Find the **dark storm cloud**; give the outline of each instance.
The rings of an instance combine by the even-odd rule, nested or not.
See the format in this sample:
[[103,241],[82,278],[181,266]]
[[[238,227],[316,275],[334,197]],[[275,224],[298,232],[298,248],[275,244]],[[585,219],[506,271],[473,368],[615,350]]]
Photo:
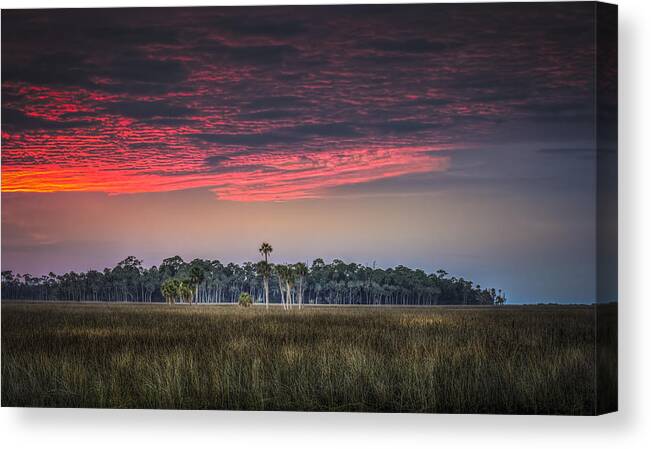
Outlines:
[[433,123],[429,123],[409,120],[400,120],[398,121],[392,121],[381,124],[375,127],[379,133],[391,135],[392,134],[407,134],[439,128],[441,125]]
[[193,50],[202,54],[206,57],[212,59],[226,61],[231,63],[257,66],[258,65],[264,66],[274,64],[279,64],[290,58],[299,56],[299,51],[295,46],[286,44],[256,45],[232,45],[224,43],[222,40],[207,40],[197,44]]
[[186,106],[174,104],[163,101],[123,101],[121,102],[110,103],[106,105],[105,109],[110,112],[119,114],[128,117],[139,119],[164,118],[186,116],[197,113],[196,110]]
[[292,143],[300,141],[298,137],[276,132],[265,132],[267,133],[241,134],[230,134],[226,133],[218,134],[211,134],[205,133],[191,135],[196,139],[207,142],[219,144],[256,147],[270,145],[288,143]]
[[196,125],[197,121],[193,119],[189,118],[178,118],[160,117],[155,118],[151,118],[146,120],[146,122],[153,125],[168,126],[181,126]]
[[[157,97],[183,92],[190,94],[199,87],[192,77],[199,73],[215,74],[214,84],[201,91],[209,93],[214,88],[232,104],[239,103],[244,106],[234,118],[250,121],[298,119],[306,115],[320,122],[326,117],[356,128],[361,112],[365,123],[383,123],[375,128],[378,136],[426,133],[437,128],[430,118],[439,116],[454,117],[455,127],[474,126],[477,120],[466,119],[471,113],[462,115],[450,106],[460,102],[472,109],[479,102],[505,105],[502,111],[485,112],[492,115],[517,113],[532,120],[553,120],[560,115],[551,109],[528,107],[529,97],[540,97],[560,86],[564,78],[576,79],[576,65],[585,54],[574,49],[590,47],[590,27],[576,19],[590,8],[573,4],[562,8],[550,5],[551,13],[542,15],[537,6],[426,5],[276,8],[183,9],[151,10],[103,10],[101,14],[82,10],[40,14],[36,12],[12,12],[3,31],[3,80],[38,85],[61,85],[105,92],[116,95]],[[265,99],[254,89],[238,88],[247,67],[262,71],[254,80],[259,89],[274,93]],[[361,106],[336,110],[338,98],[355,100]],[[421,93],[434,89],[445,89],[446,98],[424,98]],[[555,68],[546,55],[557,59],[566,54],[569,59]],[[584,118],[583,112],[563,111],[560,117]],[[392,104],[389,100],[409,95],[417,98]],[[387,108],[368,108],[370,103],[387,101]],[[243,142],[275,139],[241,137]],[[496,9],[490,21],[484,20],[490,8]],[[295,141],[295,134],[286,133],[290,141]],[[278,80],[285,82],[265,90]],[[374,110],[380,115],[367,115]]]
[[148,44],[171,45],[179,44],[179,30],[165,26],[150,26],[130,27],[117,25],[107,26],[91,26],[85,34],[88,38],[111,45],[118,45],[135,46]]
[[[186,80],[188,73],[184,65],[175,61],[169,61],[149,58],[145,55],[134,52],[119,55],[105,63],[95,63],[82,53],[61,52],[46,55],[14,64],[3,64],[2,76],[4,82],[27,83],[37,85],[63,86],[136,95],[163,93],[173,90],[178,90],[178,84]],[[97,78],[106,79],[106,83],[97,82]]]
[[[77,86],[85,88],[102,88],[92,80],[96,77],[115,77],[117,81],[146,81],[171,82],[178,81],[179,68],[169,62],[151,60],[142,55],[134,56],[138,48],[147,45],[172,45],[178,42],[179,29],[163,25],[159,26],[140,23],[129,26],[122,23],[129,20],[122,10],[113,9],[103,10],[95,14],[80,10],[55,10],[44,12],[33,10],[4,12],[3,34],[3,82],[22,82],[40,85],[54,85]],[[129,17],[138,17],[140,10],[135,9],[130,11]]]
[[299,55],[296,47],[289,45],[262,45],[260,46],[249,46],[225,47],[225,52],[231,60],[238,63],[259,64],[274,64],[279,63],[293,56]]
[[261,172],[262,171],[267,172],[278,171],[278,170],[263,164],[252,163],[242,164],[230,164],[240,156],[248,154],[245,152],[236,152],[238,151],[227,154],[219,155],[212,155],[205,158],[204,162],[207,173],[215,174],[244,173],[255,171]]
[[7,39],[25,44],[37,43],[50,47],[61,47],[65,44],[77,44],[73,48],[89,51],[98,45],[110,45],[114,48],[129,48],[145,44],[174,44],[178,42],[181,29],[169,26],[169,18],[163,13],[165,24],[156,24],[161,14],[151,8],[129,8],[128,10],[116,8],[105,9],[92,11],[87,9],[30,10],[4,11],[9,19],[4,21],[2,32],[3,40]]
[[291,134],[296,136],[317,137],[353,137],[360,136],[360,133],[351,124],[345,123],[326,123],[324,124],[314,124],[302,125],[287,129],[286,131]]
[[459,43],[448,41],[437,41],[418,38],[417,39],[397,40],[382,39],[369,42],[368,47],[377,50],[384,52],[397,53],[417,53],[415,54],[426,53],[439,52],[453,49],[459,46]]
[[282,95],[269,97],[262,96],[251,99],[246,104],[246,108],[252,111],[278,109],[307,107],[311,105],[307,98],[294,95]]
[[150,59],[142,55],[130,55],[116,58],[111,61],[109,66],[99,72],[117,82],[131,82],[170,83],[178,83],[184,81],[188,75],[184,65],[176,61]]
[[256,18],[252,21],[250,16],[243,15],[235,17],[223,17],[215,22],[217,27],[227,30],[237,36],[262,36],[278,38],[289,38],[306,33],[308,30],[306,23],[299,21],[290,21],[282,19],[277,20]]
[[300,142],[315,138],[352,138],[360,135],[358,131],[351,125],[344,123],[325,123],[323,124],[309,124],[290,127],[284,127],[270,132],[232,134],[226,133],[216,134],[196,134],[192,137],[208,142],[228,145],[251,146],[261,146]]
[[39,85],[65,85],[89,87],[92,84],[89,79],[89,68],[93,65],[86,62],[86,56],[82,54],[74,53],[67,51],[61,51],[43,55],[36,55],[34,58],[12,64],[2,63],[2,76],[3,82],[21,82]]
[[454,100],[443,98],[421,98],[407,102],[407,106],[446,106],[454,103]]
[[2,126],[14,130],[26,131],[35,130],[61,130],[91,126],[92,123],[85,121],[55,121],[33,116],[29,116],[18,110],[2,107]]
[[304,97],[288,95],[281,96],[261,97],[252,99],[248,102],[247,106],[252,109],[283,108],[305,106],[310,104]]
[[267,119],[271,120],[293,118],[301,116],[301,112],[297,111],[276,109],[278,110],[267,110],[244,113],[238,115],[239,118],[245,120],[263,120]]
[[228,161],[232,158],[231,157],[227,155],[213,155],[205,158],[205,164],[211,167],[215,167],[220,166],[223,162]]

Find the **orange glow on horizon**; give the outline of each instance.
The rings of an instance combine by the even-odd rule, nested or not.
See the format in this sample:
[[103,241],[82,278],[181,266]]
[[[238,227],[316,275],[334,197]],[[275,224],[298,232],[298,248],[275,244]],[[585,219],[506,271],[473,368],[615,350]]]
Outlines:
[[159,166],[148,166],[140,161],[126,161],[118,165],[100,160],[91,165],[81,159],[71,166],[53,163],[28,166],[2,166],[2,192],[102,192],[113,194],[160,192],[198,188],[209,188],[221,200],[248,202],[257,201],[285,201],[299,199],[324,197],[329,188],[364,183],[418,173],[445,171],[449,166],[449,158],[445,156],[435,156],[431,147],[398,147],[400,148],[334,150],[297,154],[287,153],[232,156],[215,170],[205,166],[204,160],[195,153],[190,153],[184,162],[165,161]]

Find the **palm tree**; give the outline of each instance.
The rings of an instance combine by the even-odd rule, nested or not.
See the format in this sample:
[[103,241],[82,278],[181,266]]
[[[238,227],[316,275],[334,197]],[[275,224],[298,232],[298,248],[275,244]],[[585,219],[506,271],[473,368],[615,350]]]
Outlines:
[[179,292],[179,286],[180,284],[178,280],[170,278],[164,281],[161,286],[161,292],[163,296],[169,305],[171,305],[175,302]]
[[[203,269],[197,265],[193,265],[190,270],[190,273],[188,281],[191,286],[193,293],[194,298],[197,294],[198,288],[200,284],[204,281],[205,275]],[[190,304],[192,304],[192,297],[190,297]]]
[[269,278],[271,274],[271,265],[266,261],[261,261],[256,264],[256,269],[257,273],[263,277],[263,283],[265,298],[265,306],[267,310],[269,307]]
[[304,283],[305,279],[308,274],[308,269],[305,263],[300,262],[295,264],[293,270],[295,274],[298,279],[298,291],[297,289],[298,297],[298,301],[299,311],[302,307],[303,303],[303,297]]
[[293,271],[290,266],[284,264],[282,265],[277,265],[275,266],[277,277],[278,275],[279,288],[281,295],[281,301],[285,310],[289,309],[291,300],[291,287],[293,284]]
[[192,300],[194,293],[193,283],[189,280],[185,280],[178,283],[178,295],[182,301],[188,302],[188,303],[192,304]]
[[285,271],[284,269],[284,265],[275,265],[274,270],[276,274],[278,281],[278,285],[281,297],[281,303],[283,307],[283,309],[286,309],[286,305],[284,295],[284,289],[283,285],[284,281],[284,275]]
[[285,274],[286,294],[288,309],[291,309],[293,301],[292,292],[294,285],[295,280],[295,276],[294,267],[291,265],[285,265]]
[[265,262],[268,262],[268,256],[273,250],[272,246],[268,243],[267,242],[263,242],[259,248],[259,252],[264,256]]
[[251,306],[252,302],[252,298],[250,294],[246,292],[242,292],[241,294],[240,292],[238,303],[241,307],[246,307],[244,308]]

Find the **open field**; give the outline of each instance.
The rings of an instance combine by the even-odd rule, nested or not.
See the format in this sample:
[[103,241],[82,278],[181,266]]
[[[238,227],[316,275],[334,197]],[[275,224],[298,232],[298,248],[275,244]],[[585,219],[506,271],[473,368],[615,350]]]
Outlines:
[[[146,305],[86,304],[28,304],[2,303],[2,406],[213,409],[489,413],[595,414],[595,314],[592,306],[541,306],[481,308],[363,309],[314,308],[288,312],[258,308]],[[616,349],[614,334],[601,336],[606,351]],[[616,321],[616,305],[603,318]]]

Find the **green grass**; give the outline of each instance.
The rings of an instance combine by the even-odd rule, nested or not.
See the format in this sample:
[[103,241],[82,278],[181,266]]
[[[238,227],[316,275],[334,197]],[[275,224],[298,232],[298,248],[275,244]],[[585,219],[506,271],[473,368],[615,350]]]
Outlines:
[[595,414],[595,354],[594,309],[590,307],[537,307],[401,309],[349,309],[324,308],[287,312],[277,309],[267,312],[259,308],[140,305],[6,304],[2,304],[2,406],[349,411],[485,413]]

